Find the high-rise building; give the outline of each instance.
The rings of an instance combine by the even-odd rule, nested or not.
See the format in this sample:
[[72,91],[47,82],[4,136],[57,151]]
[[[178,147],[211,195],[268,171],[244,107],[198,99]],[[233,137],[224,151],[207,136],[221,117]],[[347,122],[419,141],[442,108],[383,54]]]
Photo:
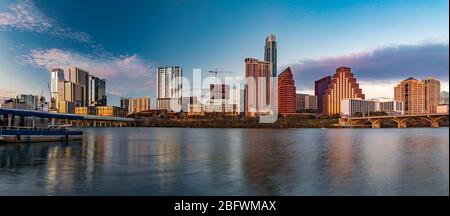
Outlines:
[[105,106],[107,105],[106,86],[106,81],[103,79],[101,79],[91,75],[89,75],[89,96],[88,100],[89,102],[89,106]]
[[64,74],[64,70],[60,68],[52,68],[51,71],[51,93],[50,98],[51,96],[50,103],[50,107],[49,105],[50,110],[55,110],[57,109],[57,105],[59,100],[63,100],[63,98],[58,98],[58,89],[62,89],[58,86],[58,84],[62,84],[62,86],[65,79]]
[[268,62],[272,63],[272,77],[277,77],[277,44],[275,35],[272,34],[266,38],[265,43],[264,59],[267,63]]
[[245,75],[246,79],[245,90],[245,116],[254,117],[258,115],[262,115],[269,114],[271,110],[270,104],[271,100],[271,91],[272,63],[265,61],[260,61],[256,59],[250,58],[245,58]]
[[173,66],[169,67],[159,67],[157,73],[157,109],[164,109],[170,111],[177,111],[177,112],[181,110],[182,86],[182,68],[179,66]]
[[134,113],[139,112],[146,111],[150,110],[150,97],[148,96],[144,96],[146,97],[134,98],[130,98],[129,100],[129,104],[128,113]]
[[315,95],[317,98],[317,108],[320,113],[322,113],[324,112],[323,107],[323,98],[328,88],[332,78],[331,76],[327,76],[315,81]]
[[445,91],[442,91],[441,94],[440,100],[440,104],[449,104],[449,92]]
[[425,78],[427,79],[421,80],[426,84],[425,97],[425,109],[430,113],[436,113],[437,106],[439,106],[440,102],[440,91],[441,93],[440,86],[440,81],[432,78],[430,77]]
[[129,111],[129,107],[130,101],[131,98],[122,98],[124,97],[120,98],[120,107],[128,111]]
[[192,106],[197,104],[197,97],[195,96],[191,96],[189,97],[182,97],[182,111],[186,113],[187,113],[191,112],[192,108]]
[[405,114],[421,114],[436,113],[436,109],[439,104],[440,96],[440,81],[430,78],[428,78],[422,81],[416,79],[412,77],[410,77],[402,81],[396,86],[394,88],[395,101],[404,101],[405,105]]
[[84,100],[85,86],[81,85],[77,83],[67,81],[63,84],[65,85],[64,92],[64,101],[72,102],[74,103],[76,107],[81,106],[83,106]]
[[297,103],[296,107],[297,111],[301,111],[310,110],[310,111],[317,110],[317,96],[306,94],[296,94],[296,103]]
[[323,100],[324,113],[329,115],[340,114],[341,112],[341,100],[348,98],[358,98],[365,99],[365,95],[361,92],[363,91],[359,88],[359,85],[353,75],[350,68],[346,67],[341,67],[336,69],[336,73],[333,76],[330,82],[329,86],[324,95]]
[[69,69],[69,81],[80,85],[83,87],[83,92],[80,106],[85,106],[89,105],[89,72],[83,70],[77,67],[73,67]]
[[296,113],[297,110],[296,105],[296,89],[293,74],[290,68],[288,66],[288,68],[278,75],[278,113],[283,114],[289,114]]

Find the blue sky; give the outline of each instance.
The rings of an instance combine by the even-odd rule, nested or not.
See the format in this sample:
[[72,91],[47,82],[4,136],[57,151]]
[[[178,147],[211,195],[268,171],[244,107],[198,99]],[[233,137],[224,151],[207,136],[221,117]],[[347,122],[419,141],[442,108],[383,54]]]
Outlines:
[[334,68],[345,65],[352,68],[365,93],[370,97],[392,97],[392,86],[400,80],[412,76],[419,78],[432,76],[441,80],[443,90],[448,90],[449,1],[445,0],[402,1],[398,0],[358,1],[331,0],[323,1],[196,1],[192,0],[162,1],[134,0],[125,1],[113,0],[36,0],[1,0],[0,5],[0,96],[21,93],[40,94],[42,88],[47,95],[47,83],[49,79],[48,67],[78,65],[96,75],[108,79],[107,88],[111,104],[117,104],[119,96],[151,96],[154,104],[155,86],[155,67],[178,64],[183,67],[185,75],[189,77],[193,68],[231,70],[238,74],[243,74],[245,57],[263,58],[264,37],[272,33],[277,36],[279,71],[290,65],[293,69],[298,91],[309,92],[313,89],[313,80],[334,72]]

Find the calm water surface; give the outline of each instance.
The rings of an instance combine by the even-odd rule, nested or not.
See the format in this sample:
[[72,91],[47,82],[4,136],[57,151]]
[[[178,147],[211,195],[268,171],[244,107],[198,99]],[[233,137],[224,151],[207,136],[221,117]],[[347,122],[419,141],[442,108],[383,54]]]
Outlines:
[[78,142],[60,143],[6,144],[0,145],[0,195],[444,195],[449,196],[449,128],[383,129],[200,129],[176,128],[93,128],[85,129],[84,140]]

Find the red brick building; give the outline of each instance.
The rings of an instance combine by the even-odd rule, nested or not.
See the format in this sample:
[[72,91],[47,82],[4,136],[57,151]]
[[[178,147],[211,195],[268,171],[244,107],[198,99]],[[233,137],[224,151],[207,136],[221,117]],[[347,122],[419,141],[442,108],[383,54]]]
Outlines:
[[293,77],[293,75],[290,68],[288,66],[288,68],[278,75],[278,113],[281,114],[289,114],[296,113],[296,90],[295,83]]

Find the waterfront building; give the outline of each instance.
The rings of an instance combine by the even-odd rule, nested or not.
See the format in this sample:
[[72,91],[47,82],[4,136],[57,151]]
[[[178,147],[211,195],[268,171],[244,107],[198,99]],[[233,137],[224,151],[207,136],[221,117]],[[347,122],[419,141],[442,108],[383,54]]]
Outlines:
[[112,106],[98,106],[96,107],[95,108],[96,114],[97,116],[112,117],[126,117],[128,111],[120,107]]
[[170,112],[176,111],[177,112],[181,110],[182,86],[182,68],[179,66],[173,66],[169,67],[158,67],[157,74],[157,109],[164,109]]
[[51,93],[50,98],[51,96],[49,108],[51,110],[56,110],[57,108],[58,101],[63,100],[65,99],[61,98],[58,98],[58,89],[62,89],[57,85],[61,84],[64,85],[65,78],[64,75],[64,70],[60,68],[52,68],[51,71],[51,85],[50,89]]
[[315,81],[315,95],[317,98],[317,108],[320,114],[324,112],[323,107],[323,98],[327,90],[332,78],[331,76],[327,76]]
[[342,99],[341,104],[341,117],[353,117],[366,116],[370,116],[371,113],[376,112],[384,112],[389,115],[404,115],[404,101],[382,101],[378,99],[366,100],[359,98],[345,98],[347,99]]
[[440,104],[449,104],[449,92],[445,91],[442,91],[441,94],[440,100]]
[[324,113],[330,115],[341,114],[341,103],[342,99],[351,98],[356,98],[365,99],[365,95],[363,94],[361,89],[360,89],[355,77],[353,75],[350,68],[346,67],[341,67],[336,69],[336,72],[331,79],[329,86],[324,95],[323,100]]
[[74,113],[78,115],[96,115],[96,110],[94,106],[88,106],[86,107],[76,107],[74,108],[75,112]]
[[297,112],[301,112],[309,110],[310,111],[316,111],[317,109],[317,96],[306,94],[296,94],[296,108]]
[[120,107],[126,110],[129,110],[129,105],[131,97],[127,98],[122,97],[121,99],[120,97]]
[[40,96],[36,95],[29,95],[21,94],[19,95],[15,98],[19,101],[30,105],[29,108],[33,110],[38,110],[39,108],[39,102]]
[[60,100],[62,101],[59,101],[57,107],[58,107],[57,112],[60,113],[70,113],[74,114],[75,112],[75,107],[78,105],[74,102],[64,100]]
[[83,88],[83,92],[81,100],[80,106],[87,106],[89,103],[89,72],[83,70],[77,67],[73,67],[69,69],[69,81],[73,83],[75,83],[79,85]]
[[269,114],[271,110],[270,106],[271,98],[271,94],[270,90],[271,86],[272,68],[272,63],[265,61],[260,61],[256,59],[252,58],[245,58],[245,76],[246,80],[245,89],[245,109],[244,107],[245,116],[250,117],[256,117],[254,116]]
[[278,75],[278,113],[281,114],[289,114],[296,113],[297,110],[296,105],[296,90],[295,83],[291,69],[288,66],[288,68]]
[[89,96],[88,100],[89,102],[89,106],[106,106],[107,104],[106,87],[106,83],[105,79],[101,79],[97,77],[90,75],[89,76]]
[[272,77],[277,77],[277,44],[275,35],[272,34],[267,37],[265,41],[264,57],[264,61],[269,62],[272,64]]
[[68,81],[67,81],[65,82],[64,83],[64,100],[67,101],[72,102],[76,105],[74,106],[83,106],[83,103],[84,105],[86,101],[83,99],[85,99],[84,95],[85,91],[85,86],[84,86],[80,84]]
[[131,113],[141,112],[145,111],[150,110],[150,97],[148,96],[144,96],[146,97],[134,98],[130,98],[129,101],[129,106],[128,111],[129,115]]
[[11,109],[15,109],[30,110],[32,109],[31,104],[27,103],[16,98],[11,98],[13,99],[6,100],[3,105],[2,108]]
[[405,101],[405,114],[423,114],[436,113],[440,100],[440,81],[430,78],[421,81],[409,76],[409,78],[402,81],[396,86],[394,88],[395,101]]
[[197,98],[196,96],[192,96],[190,97],[182,97],[182,106],[181,110],[186,113],[189,113],[190,112],[192,107],[190,106],[193,105],[197,104]]

